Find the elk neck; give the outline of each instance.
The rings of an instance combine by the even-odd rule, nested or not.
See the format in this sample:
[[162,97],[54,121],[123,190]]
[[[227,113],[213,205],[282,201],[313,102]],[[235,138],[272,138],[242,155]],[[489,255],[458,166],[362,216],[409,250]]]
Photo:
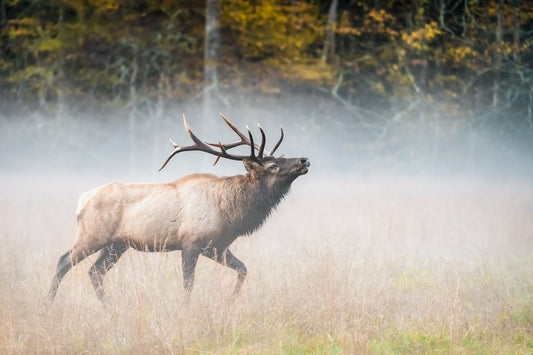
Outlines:
[[284,184],[277,186],[268,186],[263,178],[254,173],[247,173],[246,175],[242,175],[227,177],[225,181],[228,185],[223,194],[219,196],[220,206],[223,215],[227,221],[234,229],[234,233],[238,235],[250,234],[259,228],[270,214],[289,191],[290,187],[290,183]]

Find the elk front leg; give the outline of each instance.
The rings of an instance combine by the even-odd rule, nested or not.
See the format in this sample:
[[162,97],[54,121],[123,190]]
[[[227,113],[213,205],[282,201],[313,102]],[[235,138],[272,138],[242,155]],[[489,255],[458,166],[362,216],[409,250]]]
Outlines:
[[247,270],[244,263],[237,258],[227,249],[220,250],[220,251],[213,247],[209,247],[202,250],[202,255],[203,255],[223,265],[231,268],[237,271],[238,275],[237,282],[234,289],[234,295],[239,294],[244,281],[247,275]]
[[119,259],[129,247],[125,241],[120,240],[116,240],[104,247],[96,261],[89,270],[89,275],[98,298],[104,305],[106,304],[102,281],[105,275],[116,263]]
[[183,285],[186,292],[187,301],[188,300],[192,291],[194,283],[195,270],[200,252],[197,248],[191,248],[182,250],[182,261],[183,281]]

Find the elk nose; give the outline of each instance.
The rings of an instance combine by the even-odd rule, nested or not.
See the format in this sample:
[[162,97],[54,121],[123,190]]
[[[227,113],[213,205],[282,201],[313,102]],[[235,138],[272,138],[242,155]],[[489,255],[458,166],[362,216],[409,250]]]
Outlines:
[[300,158],[300,164],[307,166],[310,166],[310,162],[308,158]]

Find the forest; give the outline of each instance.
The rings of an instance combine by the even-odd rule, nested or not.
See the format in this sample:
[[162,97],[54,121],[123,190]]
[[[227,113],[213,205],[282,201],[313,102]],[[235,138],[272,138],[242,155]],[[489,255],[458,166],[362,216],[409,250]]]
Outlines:
[[[127,126],[125,135],[132,151],[135,138],[152,131],[155,125],[172,119],[174,130],[186,105],[196,107],[201,117],[200,130],[216,119],[217,112],[233,112],[240,107],[237,120],[249,121],[240,115],[251,113],[261,118],[261,106],[280,113],[284,125],[304,125],[302,132],[311,145],[321,144],[321,129],[334,130],[333,137],[350,131],[343,150],[398,160],[397,151],[426,160],[445,159],[452,147],[462,146],[485,152],[490,150],[486,143],[496,140],[511,141],[515,146],[507,154],[500,147],[494,148],[497,154],[522,155],[530,149],[533,136],[533,2],[517,0],[375,0],[371,1],[225,0],[148,0],[142,1],[120,0],[0,0],[0,114],[3,130],[19,131],[20,127],[31,133],[57,135],[59,128],[83,122],[106,127],[110,124]],[[54,138],[72,144],[68,135]]]

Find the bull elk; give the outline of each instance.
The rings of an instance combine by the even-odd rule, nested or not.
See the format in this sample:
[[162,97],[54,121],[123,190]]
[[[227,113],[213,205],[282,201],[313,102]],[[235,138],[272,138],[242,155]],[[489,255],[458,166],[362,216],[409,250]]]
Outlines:
[[[227,249],[237,237],[249,234],[259,228],[289,190],[292,182],[299,176],[307,173],[310,165],[308,158],[285,158],[272,156],[283,140],[283,129],[280,138],[271,151],[265,150],[266,135],[260,125],[261,143],[257,146],[249,128],[247,136],[232,125],[222,114],[221,116],[226,123],[238,136],[240,141],[229,144],[203,142],[192,132],[184,115],[183,120],[186,131],[194,143],[188,146],[179,146],[171,140],[174,149],[159,170],[163,169],[176,154],[188,151],[200,151],[216,156],[215,165],[220,158],[242,161],[247,172],[244,176],[219,177],[208,174],[194,174],[183,177],[173,182],[160,184],[135,184],[113,183],[96,188],[81,195],[77,211],[77,236],[72,248],[60,257],[48,294],[49,304],[53,301],[62,278],[75,265],[93,253],[100,251],[99,256],[89,270],[89,275],[99,300],[105,304],[103,285],[104,276],[130,247],[140,251],[159,252],[181,250],[182,258],[183,284],[188,298],[193,288],[195,268],[200,254],[237,271],[238,275],[233,294],[238,294],[247,274],[246,266]],[[229,154],[228,150],[242,145],[250,147],[250,155]]]

